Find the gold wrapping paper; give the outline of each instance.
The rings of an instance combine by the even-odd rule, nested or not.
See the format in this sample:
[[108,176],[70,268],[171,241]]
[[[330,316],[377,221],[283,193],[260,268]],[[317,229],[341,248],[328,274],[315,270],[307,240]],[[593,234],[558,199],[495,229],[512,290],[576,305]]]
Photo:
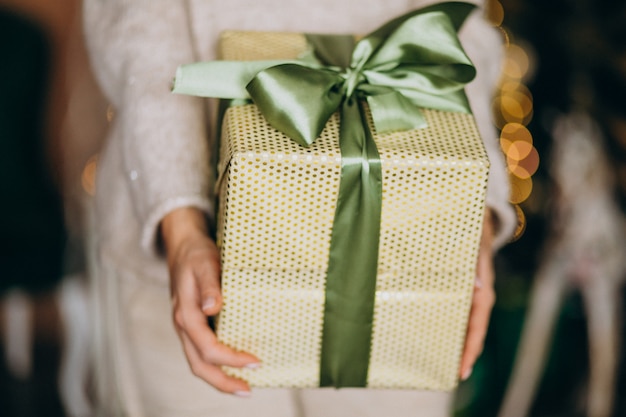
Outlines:
[[[218,321],[218,338],[232,347],[252,352],[264,362],[261,370],[231,369],[227,372],[244,378],[256,387],[315,387],[319,385],[319,363],[324,304],[324,283],[341,166],[338,138],[338,117],[333,117],[316,143],[305,149],[268,125],[253,104],[229,108],[223,121],[219,169],[223,176],[219,182],[218,244],[222,253],[222,287],[225,304]],[[383,197],[378,277],[368,387],[449,390],[455,388],[473,287],[489,163],[472,115],[425,110],[428,128],[377,136],[370,122],[383,164]],[[296,34],[226,32],[221,39],[221,56],[229,60],[279,59],[294,58],[307,47],[304,36]]]

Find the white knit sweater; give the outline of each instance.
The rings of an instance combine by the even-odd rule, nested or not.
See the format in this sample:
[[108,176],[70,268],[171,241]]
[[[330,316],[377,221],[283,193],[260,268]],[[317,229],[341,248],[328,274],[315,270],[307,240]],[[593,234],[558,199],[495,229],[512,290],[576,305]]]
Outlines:
[[[154,250],[157,225],[167,212],[177,207],[192,205],[211,213],[209,155],[205,113],[200,99],[171,95],[169,85],[178,64],[214,58],[217,36],[224,29],[277,30],[318,32],[367,33],[388,19],[428,2],[404,0],[291,0],[287,1],[275,0],[191,0],[187,2],[179,0],[87,0],[85,4],[87,37],[95,73],[108,98],[117,111],[117,119],[100,164],[97,200],[100,240],[104,248],[142,269],[149,268],[160,262]],[[503,163],[490,117],[490,94],[500,68],[499,39],[495,31],[478,18],[471,18],[461,32],[463,44],[478,69],[478,77],[466,88],[492,163],[487,202],[497,213],[501,226],[495,243],[500,246],[511,234],[516,219],[507,201],[509,191]],[[163,267],[159,265],[153,274],[165,279]]]
[[[146,328],[153,328],[161,343],[178,343],[167,314],[162,325],[150,321],[152,316],[145,311],[169,311],[167,267],[155,248],[158,224],[169,211],[182,206],[196,206],[211,215],[209,152],[206,111],[202,99],[170,94],[170,82],[179,64],[214,58],[218,34],[224,29],[271,30],[308,32],[367,33],[391,18],[434,1],[413,0],[84,0],[85,28],[93,70],[104,92],[116,110],[116,117],[99,164],[96,199],[96,238],[102,269],[99,274],[104,286],[98,297],[104,297],[102,314],[111,316],[103,328],[102,342],[109,344],[114,377],[123,387],[127,410],[142,402],[141,388],[153,382],[123,365],[148,359],[142,356],[134,358],[132,352],[145,352],[151,336],[142,336]],[[492,164],[488,187],[487,203],[497,214],[501,224],[495,245],[502,245],[511,234],[515,224],[515,214],[507,202],[509,191],[504,164],[490,116],[491,91],[500,71],[500,37],[476,12],[466,23],[461,32],[462,43],[478,69],[478,77],[466,88]],[[156,291],[155,298],[141,304],[147,291]],[[127,274],[135,277],[133,291],[127,289]],[[146,366],[154,367],[169,360],[164,358]],[[176,360],[186,369],[181,355]],[[133,320],[139,314],[145,321]]]

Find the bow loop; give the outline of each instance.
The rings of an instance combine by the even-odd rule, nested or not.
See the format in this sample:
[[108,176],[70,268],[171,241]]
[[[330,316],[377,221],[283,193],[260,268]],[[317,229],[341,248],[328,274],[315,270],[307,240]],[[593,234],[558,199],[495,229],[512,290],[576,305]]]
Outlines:
[[420,13],[408,19],[394,31],[390,33],[389,37],[380,45],[367,61],[366,69],[373,69],[393,62],[398,66],[407,65],[472,65],[470,60],[465,54],[459,41],[453,23],[443,11],[434,11],[426,14]]
[[340,74],[346,80],[344,81],[342,91],[346,100],[352,99],[354,94],[362,83],[366,82],[366,76],[361,72],[350,67]]
[[343,88],[344,80],[336,71],[324,69],[315,69],[300,65],[290,64],[285,64],[272,67],[258,73],[256,77],[247,85],[246,89],[271,125],[284,133],[300,145],[307,147],[320,135],[328,120],[340,105],[343,98]]

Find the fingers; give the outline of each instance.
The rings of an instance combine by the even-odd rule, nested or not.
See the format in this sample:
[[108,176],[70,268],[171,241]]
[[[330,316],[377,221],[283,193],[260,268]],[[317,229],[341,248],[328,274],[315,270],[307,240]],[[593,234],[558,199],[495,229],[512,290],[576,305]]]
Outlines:
[[221,366],[242,367],[258,363],[259,359],[248,353],[236,351],[218,342],[216,336],[207,325],[206,318],[201,310],[195,305],[181,304],[179,308],[175,310],[175,319],[176,325],[194,347],[201,360],[205,362]]
[[482,352],[492,309],[495,301],[495,294],[492,286],[484,286],[475,288],[466,336],[465,345],[461,361],[460,376],[462,380],[468,379],[472,372],[473,367],[477,359]]
[[198,351],[195,345],[185,333],[181,333],[181,337],[183,348],[192,372],[195,376],[202,379],[217,389],[225,393],[234,394],[239,396],[246,397],[250,395],[250,387],[246,382],[237,378],[226,375],[222,369],[216,364],[208,362],[203,358],[203,354]]
[[475,362],[482,352],[492,309],[495,302],[494,280],[495,276],[493,261],[493,249],[494,221],[489,208],[485,212],[479,253],[476,268],[476,280],[468,324],[464,349],[461,360],[461,364],[459,372],[462,380],[468,379],[471,374]]
[[[259,359],[248,353],[236,351],[220,343],[212,330],[208,327],[205,314],[207,311],[217,313],[221,307],[221,297],[217,280],[207,275],[199,277],[190,276],[178,278],[179,285],[175,292],[173,311],[175,327],[183,344],[183,348],[192,372],[222,392],[245,396],[249,395],[250,388],[244,381],[228,376],[222,371],[221,366],[240,367],[259,367]],[[203,302],[206,306],[207,295],[217,300],[210,308],[202,308]],[[199,297],[201,290],[204,295]]]
[[222,371],[221,366],[242,367],[258,367],[259,360],[251,354],[236,351],[220,343],[208,325],[206,317],[217,314],[221,310],[222,302],[220,287],[220,259],[219,252],[214,242],[207,236],[204,216],[199,210],[191,208],[182,208],[170,212],[161,223],[161,233],[166,250],[170,276],[173,310],[173,319],[176,330],[181,340],[185,354],[193,373],[221,391],[238,395],[248,396],[250,392],[247,382],[228,376]]
[[219,313],[222,307],[222,300],[219,273],[220,268],[218,261],[214,262],[207,262],[208,267],[202,268],[203,270],[196,271],[197,278],[196,280],[197,290],[200,295],[201,310],[202,310],[205,316],[213,316]]
[[180,255],[181,259],[177,259],[178,269],[173,271],[175,282],[180,286],[185,286],[181,289],[185,296],[191,301],[196,301],[195,297],[199,297],[198,301],[202,310],[206,316],[212,316],[217,314],[221,310],[222,302],[220,283],[220,267],[219,252],[213,241],[207,238],[202,238],[199,244],[196,240],[192,245],[188,245]]
[[251,390],[245,381],[227,375],[222,371],[221,366],[254,368],[259,366],[259,359],[248,353],[236,351],[219,342],[207,322],[207,316],[216,315],[222,308],[222,299],[220,285],[220,277],[219,252],[211,240],[205,237],[181,242],[181,248],[172,259],[171,268],[171,282],[174,325],[182,343],[184,352],[193,373],[222,392],[248,397]]
[[176,302],[174,308],[174,320],[177,331],[182,342],[184,351],[193,374],[207,382],[220,391],[241,396],[249,396],[250,390],[248,384],[243,381],[225,374],[220,366],[241,367],[248,367],[253,368],[259,366],[259,359],[248,353],[236,351],[220,343],[207,324],[205,316],[195,300],[191,303],[183,299]]

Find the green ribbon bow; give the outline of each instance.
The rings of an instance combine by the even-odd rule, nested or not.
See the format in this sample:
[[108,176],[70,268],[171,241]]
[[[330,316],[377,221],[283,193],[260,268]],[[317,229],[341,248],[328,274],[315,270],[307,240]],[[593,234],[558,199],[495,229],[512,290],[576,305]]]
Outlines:
[[320,369],[320,386],[351,387],[366,387],[369,360],[376,285],[382,197],[382,171],[379,155],[367,123],[363,100],[367,100],[378,133],[426,127],[420,107],[456,112],[471,112],[464,90],[464,85],[475,77],[475,69],[460,44],[456,33],[474,6],[468,3],[448,2],[420,9],[394,19],[355,44],[352,36],[307,35],[315,53],[296,61],[215,61],[186,65],[178,69],[173,92],[225,99],[252,99],[269,123],[302,146],[309,146],[320,134],[332,114],[340,110],[340,146],[342,158],[341,178],[332,233],[326,284],[326,293]]

